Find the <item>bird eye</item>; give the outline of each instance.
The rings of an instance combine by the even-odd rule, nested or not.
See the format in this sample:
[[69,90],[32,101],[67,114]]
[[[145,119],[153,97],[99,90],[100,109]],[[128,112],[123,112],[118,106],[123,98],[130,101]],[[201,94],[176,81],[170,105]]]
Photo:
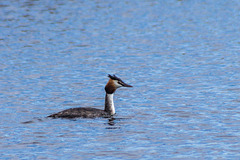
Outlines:
[[123,85],[121,81],[118,81],[118,84]]

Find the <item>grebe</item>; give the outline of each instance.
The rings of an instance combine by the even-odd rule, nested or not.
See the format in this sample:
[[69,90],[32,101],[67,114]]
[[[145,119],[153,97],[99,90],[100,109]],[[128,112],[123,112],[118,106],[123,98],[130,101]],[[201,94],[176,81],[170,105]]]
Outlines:
[[124,87],[132,87],[132,86],[125,83],[119,78],[117,76],[113,75],[113,76],[109,74],[108,77],[110,78],[108,82],[105,87],[106,94],[105,99],[105,108],[104,110],[93,108],[73,108],[67,109],[62,111],[48,116],[48,117],[57,118],[79,118],[77,117],[87,118],[106,117],[110,117],[115,114],[115,109],[113,99],[113,95],[117,88]]

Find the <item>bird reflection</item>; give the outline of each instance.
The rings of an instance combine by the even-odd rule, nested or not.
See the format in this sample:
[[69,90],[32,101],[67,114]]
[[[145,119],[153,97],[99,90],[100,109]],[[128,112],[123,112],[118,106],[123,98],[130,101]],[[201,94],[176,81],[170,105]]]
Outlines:
[[114,126],[115,125],[115,121],[113,120],[117,120],[115,118],[111,117],[112,118],[108,119],[108,123],[110,126]]
[[120,129],[120,127],[119,126],[115,126],[116,124],[116,118],[111,117],[111,118],[108,119],[108,124],[109,126],[105,128],[108,129]]

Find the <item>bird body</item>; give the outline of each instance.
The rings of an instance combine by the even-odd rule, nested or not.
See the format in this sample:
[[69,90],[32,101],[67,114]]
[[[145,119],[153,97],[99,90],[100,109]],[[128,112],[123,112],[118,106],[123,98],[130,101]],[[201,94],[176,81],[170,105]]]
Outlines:
[[125,83],[119,78],[117,76],[113,75],[108,75],[109,79],[105,87],[106,94],[105,97],[105,106],[104,110],[93,108],[87,108],[83,107],[73,108],[67,109],[54,114],[48,116],[48,117],[57,118],[79,118],[77,117],[86,118],[90,118],[103,117],[105,118],[113,116],[115,113],[115,108],[113,100],[113,98],[114,92],[118,89],[116,88],[125,87],[132,87],[132,86]]

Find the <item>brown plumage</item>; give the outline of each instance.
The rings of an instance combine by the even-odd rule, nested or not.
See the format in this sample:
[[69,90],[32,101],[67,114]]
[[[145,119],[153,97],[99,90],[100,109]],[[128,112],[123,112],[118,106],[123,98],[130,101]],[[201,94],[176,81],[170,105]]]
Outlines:
[[114,82],[115,81],[110,78],[108,82],[105,87],[105,89],[106,93],[111,94],[113,94],[116,90],[117,88]]

